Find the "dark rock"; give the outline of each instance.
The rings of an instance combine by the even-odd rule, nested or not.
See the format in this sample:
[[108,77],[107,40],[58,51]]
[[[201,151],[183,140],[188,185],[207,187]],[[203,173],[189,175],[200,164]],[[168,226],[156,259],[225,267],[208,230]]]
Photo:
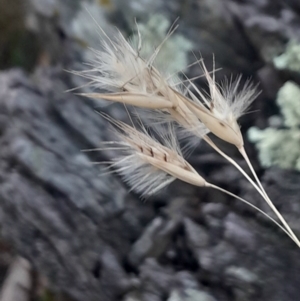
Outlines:
[[[22,67],[36,72],[29,74],[16,69],[0,73],[0,213],[1,237],[13,247],[12,253],[17,253],[29,260],[34,268],[46,277],[52,290],[64,293],[76,300],[127,301],[197,300],[244,301],[294,301],[299,299],[300,278],[299,274],[300,264],[298,247],[270,221],[243,203],[215,190],[198,188],[176,181],[161,194],[146,202],[141,201],[117,175],[105,173],[101,166],[92,165],[91,161],[107,161],[114,157],[114,152],[87,153],[80,150],[98,147],[101,141],[111,139],[107,124],[93,111],[99,104],[64,92],[82,84],[82,80],[60,70],[82,69],[82,62],[90,58],[89,46],[100,48],[97,27],[83,7],[88,7],[97,22],[111,34],[111,24],[117,24],[127,37],[132,33],[133,17],[145,24],[151,13],[164,13],[169,22],[180,16],[178,32],[193,43],[195,52],[200,50],[211,71],[213,52],[216,56],[216,67],[224,67],[216,73],[218,81],[225,75],[241,73],[261,80],[263,92],[251,108],[255,113],[245,116],[241,122],[244,133],[250,125],[267,126],[267,117],[277,112],[274,97],[278,89],[291,75],[274,70],[272,58],[281,53],[290,39],[299,40],[300,16],[299,1],[242,0],[184,1],[92,1],[69,0],[65,1],[27,0],[20,6],[20,0],[4,1],[0,2],[0,68],[19,65],[18,54],[26,60]],[[259,165],[254,148],[245,140],[247,151],[270,197],[297,235],[300,236],[299,173],[274,169],[263,170]],[[202,142],[189,160],[207,180],[240,195],[273,216],[268,206],[238,171]],[[248,171],[235,148],[215,139],[216,143]],[[113,105],[102,109],[125,121],[128,117],[122,107]],[[198,65],[187,70],[190,77],[202,74]],[[197,83],[205,89],[205,85],[200,78]],[[8,42],[17,39],[18,44]],[[193,60],[193,54],[186,54]]]
[[226,281],[225,279],[226,285],[232,289],[234,294],[235,300],[251,300],[259,295],[260,291],[260,284],[257,276],[250,271],[244,268],[232,266],[226,269],[225,273]]
[[175,220],[171,220],[167,222],[161,218],[157,216],[145,230],[142,235],[133,245],[131,250],[129,254],[129,260],[132,265],[137,266],[147,257],[151,257],[156,258],[163,254],[170,243],[173,233],[178,229],[179,223]]
[[226,240],[236,245],[241,249],[246,250],[249,252],[254,252],[258,247],[258,243],[254,233],[252,229],[251,230],[251,225],[247,223],[244,219],[232,213],[230,213],[226,218],[224,224],[224,236]]
[[[1,132],[1,168],[0,172],[1,216],[1,230],[4,238],[13,244],[22,255],[34,262],[34,267],[43,272],[48,277],[55,289],[65,291],[78,300],[110,300],[122,293],[130,287],[130,280],[121,265],[121,260],[129,250],[129,239],[136,239],[131,231],[133,222],[137,227],[136,234],[141,230],[141,221],[138,216],[131,216],[131,223],[122,214],[127,211],[125,201],[126,191],[112,175],[99,176],[99,169],[94,167],[87,156],[79,151],[83,148],[95,147],[105,134],[103,122],[87,105],[70,95],[64,94],[45,93],[18,71],[12,71],[0,74],[0,113],[9,117]],[[141,206],[146,210],[147,205],[137,202],[133,206]],[[63,86],[56,74],[58,87]],[[115,254],[112,248],[119,249]],[[79,115],[75,118],[76,111]]]

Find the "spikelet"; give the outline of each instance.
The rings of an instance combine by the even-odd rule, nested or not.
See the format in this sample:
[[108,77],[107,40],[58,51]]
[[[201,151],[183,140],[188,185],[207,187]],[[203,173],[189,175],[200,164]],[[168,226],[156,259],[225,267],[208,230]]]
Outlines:
[[205,181],[183,157],[176,139],[175,134],[171,125],[168,128],[168,134],[163,134],[162,140],[164,144],[162,144],[154,138],[150,136],[146,129],[141,124],[141,131],[122,122],[113,119],[107,115],[101,114],[116,128],[116,134],[119,140],[114,142],[115,146],[122,151],[122,155],[114,160],[111,166],[123,177],[125,182],[135,191],[144,196],[153,194],[170,183],[176,178],[196,186],[205,186]]
[[201,61],[201,66],[208,84],[210,93],[207,95],[203,93],[191,82],[190,83],[198,95],[198,98],[190,89],[188,93],[192,100],[188,99],[186,103],[192,112],[194,112],[210,131],[221,139],[229,143],[233,144],[239,149],[243,148],[244,142],[237,120],[246,110],[258,94],[255,88],[248,80],[239,92],[238,90],[241,79],[239,76],[235,81],[225,79],[222,87],[215,82],[214,71],[213,69],[213,76],[209,73],[203,61]]
[[162,96],[166,91],[168,85],[164,78],[153,66],[153,56],[146,61],[139,56],[139,52],[135,50],[126,40],[120,32],[116,35],[113,42],[110,38],[107,42],[104,38],[102,42],[102,51],[94,50],[95,59],[89,65],[94,68],[88,70],[76,73],[91,80],[91,86],[97,90],[104,90],[111,93],[93,93],[81,94],[89,97],[99,99],[106,99],[111,101],[122,102],[128,104],[147,108],[156,109],[170,108],[174,105]]

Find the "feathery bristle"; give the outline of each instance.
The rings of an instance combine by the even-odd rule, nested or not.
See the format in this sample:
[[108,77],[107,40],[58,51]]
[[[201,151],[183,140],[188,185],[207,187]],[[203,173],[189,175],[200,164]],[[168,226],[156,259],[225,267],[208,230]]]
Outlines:
[[[188,93],[192,100],[187,103],[191,111],[193,111],[212,133],[225,141],[235,145],[239,148],[243,148],[243,140],[237,120],[242,115],[259,93],[257,93],[256,87],[253,86],[250,81],[247,81],[240,91],[238,90],[240,85],[241,77],[240,75],[235,81],[225,79],[222,85],[217,84],[215,81],[214,68],[211,76],[202,60],[200,63],[209,87],[209,94],[202,92],[192,83],[189,83],[195,91],[195,93],[189,90]],[[198,94],[198,97],[194,94]]]
[[205,65],[203,60],[201,60],[200,65],[203,72],[207,81],[210,93],[208,94],[203,93],[193,85],[196,91],[200,98],[201,99],[197,99],[190,90],[189,92],[193,99],[199,102],[212,112],[219,116],[223,120],[231,119],[233,118],[238,119],[242,115],[243,115],[249,106],[258,95],[257,87],[252,84],[250,80],[247,80],[243,87],[241,84],[241,75],[234,80],[231,78],[225,78],[221,84],[216,83],[215,78],[215,69],[210,73],[207,69]]
[[255,99],[260,93],[257,89],[257,86],[252,83],[248,78],[242,87],[241,82],[241,75],[234,79],[236,80],[225,78],[224,81],[220,84],[219,89],[225,101],[226,106],[220,107],[219,111],[223,111],[225,115],[232,113],[234,118],[238,119],[240,117],[244,114]]

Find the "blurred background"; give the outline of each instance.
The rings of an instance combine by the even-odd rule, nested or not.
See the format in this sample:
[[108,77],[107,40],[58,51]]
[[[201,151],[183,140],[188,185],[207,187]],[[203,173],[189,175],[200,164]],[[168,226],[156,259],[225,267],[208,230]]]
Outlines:
[[[277,227],[249,207],[219,192],[196,187],[177,181],[161,192],[146,200],[142,200],[116,174],[104,172],[103,166],[91,163],[110,160],[114,154],[107,152],[83,153],[83,149],[97,148],[101,142],[111,138],[109,127],[96,111],[103,110],[116,118],[127,120],[125,109],[117,104],[108,106],[76,96],[73,92],[66,91],[85,84],[84,80],[67,71],[86,69],[85,63],[94,58],[90,48],[101,49],[101,34],[98,25],[110,36],[115,34],[116,27],[129,39],[137,39],[137,23],[147,47],[143,50],[145,56],[159,45],[175,21],[180,26],[165,43],[157,60],[157,65],[168,69],[170,73],[182,70],[190,79],[202,73],[198,64],[185,68],[202,55],[208,70],[212,70],[213,55],[216,61],[216,78],[220,84],[225,77],[242,75],[243,81],[251,79],[261,93],[240,121],[247,152],[268,194],[297,235],[300,235],[300,2],[295,0],[25,0],[0,0],[0,264],[1,301],[55,300],[102,301],[293,301],[300,299],[300,252],[296,245]],[[230,165],[204,143],[200,144],[187,160],[209,181],[243,197],[273,216],[271,211],[247,181]],[[216,140],[220,146],[248,171],[246,165],[233,147]],[[198,87],[208,88],[202,77],[195,81]],[[87,91],[85,86],[80,91]]]

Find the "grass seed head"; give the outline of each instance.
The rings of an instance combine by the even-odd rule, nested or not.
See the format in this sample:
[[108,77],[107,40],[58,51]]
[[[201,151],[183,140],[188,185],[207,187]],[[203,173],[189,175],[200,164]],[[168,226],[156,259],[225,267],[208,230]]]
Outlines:
[[150,195],[172,182],[176,178],[196,186],[205,186],[205,181],[185,159],[183,158],[173,130],[170,125],[168,131],[168,136],[165,135],[161,136],[163,139],[162,143],[158,142],[155,138],[151,137],[145,128],[142,126],[141,131],[120,121],[115,120],[107,116],[105,116],[114,126],[119,140],[114,143],[122,150],[122,155],[111,164],[130,186],[134,190],[144,195]]
[[[197,136],[201,136],[221,154],[246,174],[237,164],[210,141],[206,134],[211,132],[222,139],[237,146],[251,170],[257,182],[258,187],[246,173],[247,178],[262,196],[280,220],[283,227],[271,218],[280,227],[300,246],[300,242],[271,201],[264,190],[251,164],[243,147],[243,138],[237,120],[245,111],[257,95],[256,88],[248,82],[238,91],[241,79],[226,81],[221,86],[215,82],[214,67],[212,75],[208,72],[204,62],[200,61],[209,89],[209,94],[200,91],[191,80],[187,79],[190,87],[183,89],[185,80],[175,84],[171,77],[163,75],[152,65],[160,49],[161,44],[149,59],[140,58],[139,49],[135,50],[125,39],[120,32],[114,41],[104,34],[107,40],[103,42],[103,49],[99,51],[94,50],[96,59],[89,65],[93,68],[89,70],[74,73],[89,79],[92,88],[107,91],[103,93],[86,93],[82,95],[94,98],[100,98],[153,110],[153,116],[158,122],[162,122],[161,113],[170,115],[165,121],[176,121],[184,128]],[[183,157],[177,143],[174,132],[169,127],[168,135],[164,134],[164,145],[151,137],[142,125],[142,131],[106,116],[118,131],[119,141],[112,142],[123,154],[111,164],[130,186],[134,190],[143,195],[151,195],[171,182],[176,178],[197,186],[206,186],[220,190],[245,202],[246,201],[221,188],[206,182]],[[266,215],[266,214],[248,202],[248,204]]]
[[239,76],[235,81],[224,80],[223,85],[218,85],[215,81],[214,71],[210,75],[202,59],[201,64],[202,68],[209,87],[209,93],[208,95],[202,92],[191,82],[192,87],[196,90],[198,97],[191,91],[188,92],[192,100],[187,102],[187,104],[192,112],[194,112],[197,116],[211,132],[223,140],[236,146],[240,149],[244,144],[242,135],[237,120],[240,116],[244,114],[246,110],[258,94],[256,88],[252,86],[248,80],[239,92],[238,90],[241,79]]
[[129,42],[127,42],[123,35],[119,32],[114,40],[102,40],[102,50],[93,50],[95,57],[93,61],[88,64],[93,68],[83,71],[74,73],[90,80],[91,81],[89,86],[95,90],[105,90],[106,93],[97,92],[93,93],[83,93],[81,95],[97,99],[105,99],[111,101],[124,103],[130,105],[146,108],[155,109],[166,109],[174,106],[174,98],[165,97],[170,94],[170,87],[172,80],[168,80],[154,67],[153,62],[155,56],[148,59],[140,58],[139,51],[134,49]]

